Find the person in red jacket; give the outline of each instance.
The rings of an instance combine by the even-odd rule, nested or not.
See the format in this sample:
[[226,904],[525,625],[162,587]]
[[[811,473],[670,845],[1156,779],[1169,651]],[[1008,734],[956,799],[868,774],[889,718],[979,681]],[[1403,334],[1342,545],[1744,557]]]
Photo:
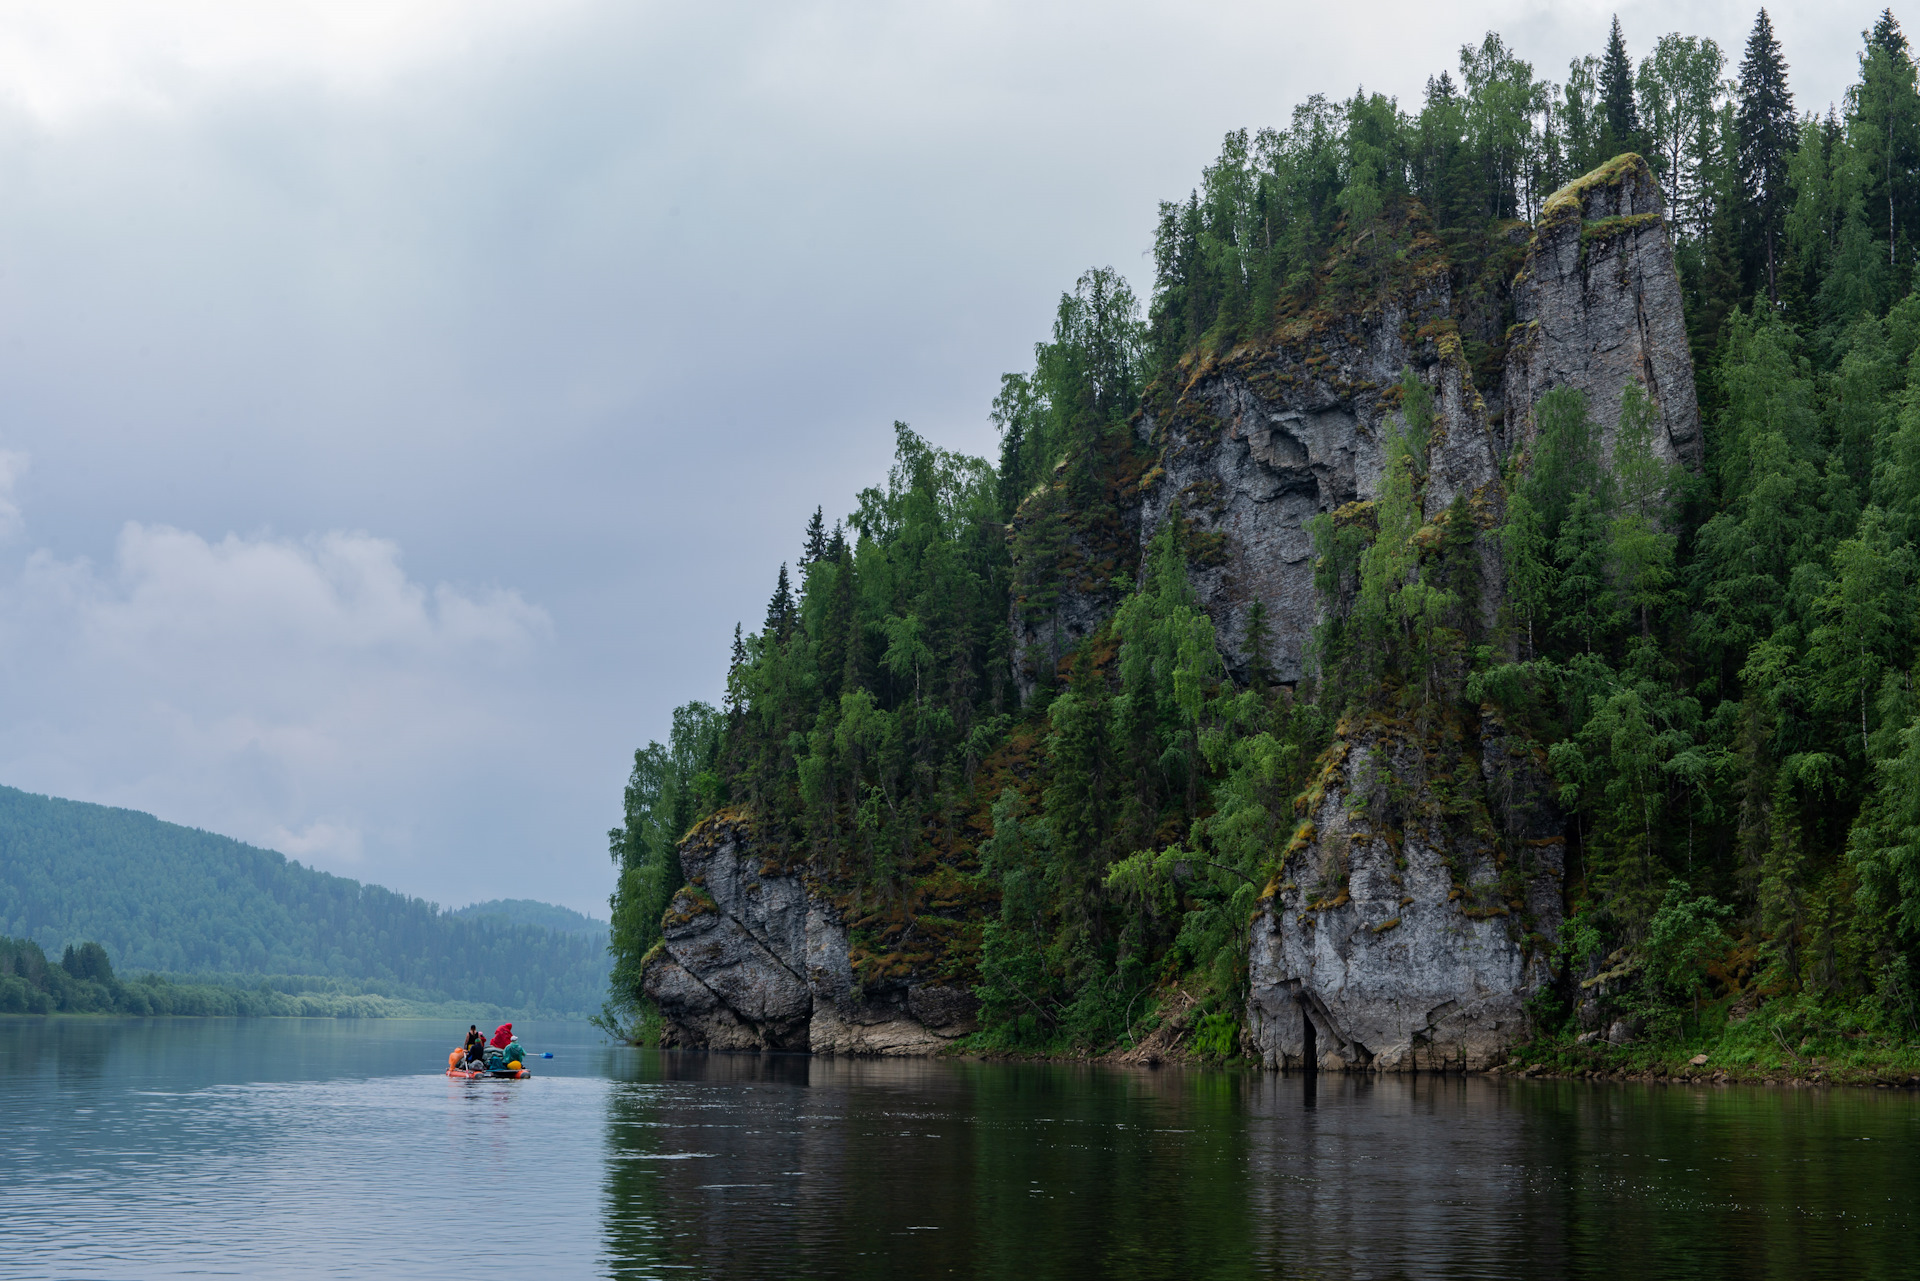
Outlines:
[[496,1030],[491,1039],[490,1044],[493,1048],[504,1049],[512,1039],[512,1023],[503,1023]]

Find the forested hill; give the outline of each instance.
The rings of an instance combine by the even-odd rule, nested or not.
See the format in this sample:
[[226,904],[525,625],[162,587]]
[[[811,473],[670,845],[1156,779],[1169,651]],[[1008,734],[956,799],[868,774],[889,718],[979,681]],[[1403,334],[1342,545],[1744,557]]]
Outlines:
[[595,935],[606,935],[607,923],[561,906],[528,899],[500,899],[477,903],[451,911],[450,915],[471,920],[489,920],[499,923],[535,926],[563,933]]
[[274,852],[132,811],[39,796],[0,786],[0,934],[32,939],[56,955],[69,944],[90,940],[102,943],[118,972],[320,976],[391,983],[398,994],[557,1012],[584,1012],[600,1005],[608,968],[602,938],[483,915],[470,918],[442,912],[426,901],[306,868]]
[[[1482,934],[1524,974],[1475,1061],[1489,1061],[1525,1024],[1543,1042],[1586,1054],[1597,1038],[1745,1037],[1741,1052],[1794,1057],[1920,1037],[1920,73],[1890,12],[1845,17],[1867,27],[1843,103],[1802,113],[1764,10],[1742,49],[1675,32],[1648,41],[1636,63],[1624,31],[1552,79],[1497,35],[1461,47],[1416,101],[1313,96],[1278,127],[1234,131],[1185,196],[1142,212],[1155,278],[1141,301],[1111,268],[1088,271],[1061,302],[1029,372],[1007,373],[990,415],[1002,432],[998,465],[936,448],[904,427],[885,483],[863,491],[843,524],[821,512],[780,568],[764,621],[736,633],[721,708],[690,704],[638,755],[614,836],[616,1003],[686,1044],[875,1044],[864,1028],[889,1025],[892,1046],[957,1036],[956,989],[977,998],[984,1042],[1028,1049],[1133,1047],[1164,1017],[1210,1053],[1261,1052],[1275,1066],[1335,1043],[1347,1064],[1404,1063],[1467,1035],[1425,1020],[1478,1019],[1485,990],[1440,974]],[[797,959],[728,1005],[702,970],[775,940]],[[806,903],[804,939],[765,931],[729,950],[713,941],[757,901]],[[1392,981],[1346,968],[1364,948]]]

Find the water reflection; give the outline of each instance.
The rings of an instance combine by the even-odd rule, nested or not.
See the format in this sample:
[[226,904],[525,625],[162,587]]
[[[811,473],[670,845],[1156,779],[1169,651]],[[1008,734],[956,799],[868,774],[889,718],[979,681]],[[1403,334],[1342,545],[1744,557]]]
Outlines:
[[609,1274],[832,1277],[959,1275],[983,1277],[1550,1276],[1686,1275],[1704,1277],[1907,1275],[1919,1167],[1915,1100],[1878,1095],[1490,1082],[1476,1078],[1279,1077],[1217,1073],[665,1053],[639,1056],[608,1098],[609,1155],[604,1196]]
[[1122,1074],[1079,1068],[666,1054],[609,1098],[608,1241],[615,1276],[642,1276],[676,1264],[719,1275],[863,1276],[936,1274],[1149,1277],[1204,1274],[1249,1258],[1255,1243],[1246,1214],[1248,1161],[1243,1129],[1233,1123],[1243,1082],[1224,1075]]
[[1123,1278],[1198,1277],[1883,1277],[1919,1275],[1920,1099],[1910,1092],[1714,1090],[1430,1077],[1379,1079],[1023,1065],[647,1053],[601,1045],[584,1027],[533,1029],[557,1054],[528,1082],[449,1082],[439,1068],[462,1027],[394,1022],[32,1019],[0,1019],[0,1277],[445,1277],[450,1263],[485,1257],[489,1271],[544,1276]]

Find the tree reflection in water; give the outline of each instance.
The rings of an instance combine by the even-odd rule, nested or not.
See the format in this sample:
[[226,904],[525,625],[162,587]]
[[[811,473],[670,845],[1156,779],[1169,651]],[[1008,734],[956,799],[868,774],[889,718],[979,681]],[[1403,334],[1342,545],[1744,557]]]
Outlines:
[[609,1097],[604,1260],[611,1276],[846,1277],[1143,1278],[1273,1276],[1609,1276],[1687,1271],[1698,1277],[1894,1275],[1909,1267],[1920,1114],[1913,1097],[1861,1092],[1712,1091],[1435,1077],[1296,1077],[1100,1067],[642,1052]]

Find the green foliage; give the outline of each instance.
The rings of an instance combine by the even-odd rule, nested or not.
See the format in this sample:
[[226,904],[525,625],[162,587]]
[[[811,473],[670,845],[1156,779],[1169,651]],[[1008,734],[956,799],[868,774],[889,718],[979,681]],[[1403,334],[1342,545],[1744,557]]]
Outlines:
[[0,932],[54,948],[93,938],[126,969],[236,976],[300,975],[383,984],[413,1000],[480,1002],[504,1008],[584,1013],[600,998],[607,970],[599,937],[442,912],[431,903],[302,867],[279,854],[130,811],[53,799],[0,787]]
[[[611,899],[609,951],[614,958],[610,1000],[597,1017],[608,1032],[628,1040],[626,1032],[651,1018],[640,989],[640,962],[661,937],[661,918],[683,879],[677,849],[679,841],[698,818],[712,809],[714,770],[720,747],[722,717],[710,705],[695,701],[675,709],[668,745],[652,742],[636,752],[624,797],[624,825],[609,832],[610,853],[617,870],[616,888]],[[787,588],[784,565],[779,585]],[[785,608],[792,610],[790,593]]]
[[1431,526],[1423,520],[1428,445],[1433,426],[1433,394],[1409,370],[1401,375],[1401,421],[1387,423],[1380,494],[1372,509],[1374,529],[1343,527],[1333,516],[1321,515],[1310,524],[1319,556],[1322,594],[1329,602],[1315,640],[1321,704],[1335,714],[1352,710],[1412,712],[1425,719],[1452,709],[1464,690],[1474,642],[1479,639],[1477,542],[1479,533],[1464,494]]
[[1708,970],[1709,963],[1723,958],[1733,944],[1723,927],[1733,910],[1710,895],[1693,896],[1686,882],[1677,879],[1670,881],[1666,897],[1649,922],[1645,947],[1644,971],[1656,999],[1680,997],[1695,1001],[1708,993],[1712,985]]
[[1127,280],[1110,267],[1088,270],[1059,301],[1051,341],[1036,344],[1033,373],[1005,375],[989,416],[1001,433],[1002,446],[997,491],[1002,519],[1011,519],[1028,493],[1048,481],[1057,465],[1070,460],[1083,460],[1102,436],[1119,428],[1137,404],[1146,358],[1146,331],[1139,317],[1139,305]]
[[[902,427],[888,485],[862,493],[848,536],[810,524],[798,584],[782,573],[761,632],[738,639],[709,761],[675,776],[693,806],[647,837],[659,801],[628,802],[634,912],[615,906],[616,987],[629,993],[675,880],[670,843],[692,815],[734,805],[755,823],[773,859],[804,866],[891,944],[873,946],[895,976],[929,963],[898,940],[948,927],[926,904],[933,881],[976,895],[977,924],[941,938],[983,1000],[984,1044],[1031,1051],[1128,1045],[1167,1013],[1200,1055],[1229,1056],[1237,1041],[1249,917],[1291,847],[1312,837],[1296,810],[1339,723],[1417,749],[1419,780],[1388,779],[1363,798],[1389,832],[1413,821],[1488,840],[1492,813],[1477,752],[1487,715],[1541,749],[1565,823],[1571,912],[1555,953],[1567,980],[1533,1012],[1542,1034],[1566,1032],[1579,993],[1670,1037],[1784,1035],[1792,1015],[1912,1037],[1920,930],[1920,705],[1914,689],[1920,544],[1920,294],[1911,293],[1920,184],[1920,77],[1890,13],[1866,33],[1858,83],[1826,118],[1795,116],[1784,56],[1763,11],[1731,79],[1713,41],[1671,32],[1636,64],[1619,25],[1556,86],[1491,32],[1430,81],[1416,111],[1373,93],[1301,102],[1284,128],[1231,132],[1186,198],[1159,206],[1147,318],[1117,272],[1090,271],[1065,295],[1030,372],[1006,375],[992,405],[1000,467],[943,452]],[[1522,229],[1566,180],[1619,160],[1626,147],[1644,151],[1665,193],[1707,441],[1699,475],[1677,468],[1650,390],[1630,381],[1610,422],[1567,386],[1538,400],[1499,493],[1434,492],[1435,387],[1402,374],[1374,494],[1311,521],[1319,616],[1306,681],[1278,689],[1260,657],[1269,618],[1249,610],[1245,686],[1235,685],[1187,573],[1218,553],[1178,507],[1144,537],[1133,520],[1161,443],[1139,438],[1192,406],[1182,389],[1237,347],[1373,314],[1385,288],[1431,262],[1448,264],[1453,330],[1490,404],[1500,376]]]

